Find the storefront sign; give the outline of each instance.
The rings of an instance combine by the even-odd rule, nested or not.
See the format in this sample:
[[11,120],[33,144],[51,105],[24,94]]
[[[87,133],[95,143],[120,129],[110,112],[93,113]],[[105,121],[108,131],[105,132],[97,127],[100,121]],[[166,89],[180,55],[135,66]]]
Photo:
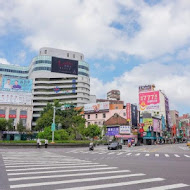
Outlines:
[[132,104],[128,103],[126,105],[126,117],[127,121],[131,121],[131,105]]
[[5,118],[5,114],[0,114],[0,118]]
[[16,118],[16,114],[9,114],[9,118]]
[[131,132],[131,126],[120,126],[120,134],[130,134]]
[[153,119],[151,118],[143,118],[144,128],[143,126],[144,131],[148,132],[146,131],[152,131],[153,129]]
[[119,134],[119,127],[107,127],[107,133],[104,135],[109,136],[114,136],[118,134]]
[[20,118],[27,118],[27,115],[20,115]]
[[137,138],[137,135],[115,135],[116,138],[118,138],[128,139],[131,138],[129,139],[133,138]]
[[153,131],[156,132],[160,132],[160,124],[161,122],[157,119],[153,119]]
[[144,111],[159,110],[160,106],[159,104],[160,102],[159,91],[151,91],[153,92],[139,93],[139,101],[140,111]]

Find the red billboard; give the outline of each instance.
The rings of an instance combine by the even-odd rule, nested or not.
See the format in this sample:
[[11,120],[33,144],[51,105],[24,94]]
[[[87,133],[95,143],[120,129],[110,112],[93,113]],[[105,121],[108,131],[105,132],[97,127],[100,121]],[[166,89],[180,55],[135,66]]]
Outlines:
[[126,105],[126,117],[127,121],[131,121],[131,105],[132,104],[128,103]]
[[140,111],[158,110],[159,110],[160,106],[159,105],[160,102],[159,91],[150,91],[152,92],[139,93],[139,101]]

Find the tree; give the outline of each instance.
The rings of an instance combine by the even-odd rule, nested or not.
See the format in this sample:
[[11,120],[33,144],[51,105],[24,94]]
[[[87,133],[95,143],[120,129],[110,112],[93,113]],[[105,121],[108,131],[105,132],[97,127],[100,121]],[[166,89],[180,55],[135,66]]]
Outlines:
[[101,134],[101,130],[99,126],[95,124],[90,124],[85,130],[85,134],[86,136],[94,139],[94,137],[102,135]]
[[13,119],[9,119],[8,121],[7,119],[7,124],[6,125],[7,131],[13,131],[14,129],[13,123]]
[[6,119],[2,118],[0,118],[0,131],[5,131],[6,129],[7,122]]
[[23,125],[22,120],[19,120],[19,123],[17,125],[17,131],[21,132],[25,131],[25,127]]

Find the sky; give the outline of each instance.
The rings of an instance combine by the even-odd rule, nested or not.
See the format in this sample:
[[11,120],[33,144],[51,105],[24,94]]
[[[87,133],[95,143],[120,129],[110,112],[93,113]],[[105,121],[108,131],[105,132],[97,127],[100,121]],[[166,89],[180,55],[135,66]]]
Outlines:
[[84,54],[85,60],[90,65],[91,87],[91,94],[96,95],[97,98],[105,98],[108,91],[114,89],[120,90],[121,94],[121,99],[126,103],[138,103],[138,86],[142,85],[155,84],[156,89],[160,89],[169,97],[170,109],[178,110],[181,114],[186,113],[190,113],[190,29],[190,0],[172,0],[168,1],[162,0],[60,0],[26,0],[22,1],[18,0],[0,0],[0,63],[7,64],[14,64],[28,67],[33,57],[38,56],[38,52],[41,47],[49,47],[80,52]]

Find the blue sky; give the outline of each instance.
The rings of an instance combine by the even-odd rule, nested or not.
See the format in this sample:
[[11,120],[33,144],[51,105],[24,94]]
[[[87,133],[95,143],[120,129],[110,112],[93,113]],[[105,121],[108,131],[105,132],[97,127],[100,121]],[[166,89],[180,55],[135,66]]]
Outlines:
[[6,1],[0,0],[0,62],[4,64],[15,64],[25,66],[29,65],[33,57],[37,55],[40,47],[52,47],[84,53],[86,61],[90,64],[91,76],[91,94],[96,94],[97,98],[105,98],[108,91],[112,89],[119,89],[121,92],[121,97],[125,102],[138,103],[138,85],[155,84],[157,89],[163,90],[169,98],[170,102],[170,108],[180,111],[180,114],[189,113],[190,101],[190,67],[189,63],[190,57],[190,1],[184,0],[163,1],[159,0],[73,0],[46,0],[45,5],[43,0],[34,1],[30,0],[23,1],[15,0]]

